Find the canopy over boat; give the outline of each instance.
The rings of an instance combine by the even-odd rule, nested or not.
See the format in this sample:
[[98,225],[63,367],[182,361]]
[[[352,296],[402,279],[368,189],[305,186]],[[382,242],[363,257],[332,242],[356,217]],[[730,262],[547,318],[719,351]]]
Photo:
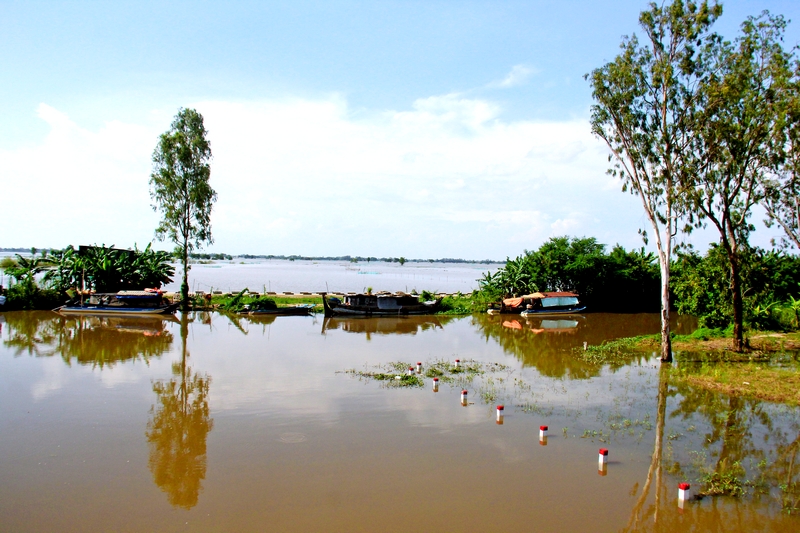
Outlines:
[[578,301],[578,294],[569,292],[536,292],[524,296],[513,298],[508,298],[503,300],[503,306],[513,308],[522,308],[533,300],[540,300],[543,307],[551,307],[577,305]]

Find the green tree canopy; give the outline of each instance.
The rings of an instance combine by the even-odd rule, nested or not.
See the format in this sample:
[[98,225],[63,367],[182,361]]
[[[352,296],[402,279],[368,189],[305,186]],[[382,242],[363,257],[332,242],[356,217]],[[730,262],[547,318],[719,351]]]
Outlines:
[[[705,73],[697,45],[711,38],[710,27],[722,11],[721,5],[677,0],[665,5],[650,3],[650,9],[641,13],[639,23],[647,39],[641,44],[636,36],[623,38],[619,55],[611,62],[587,75],[592,87],[594,101],[591,121],[593,133],[606,143],[611,152],[609,173],[623,181],[623,191],[629,190],[640,198],[656,244],[661,275],[661,357],[663,361],[671,360],[669,311],[670,307],[669,279],[673,241],[678,231],[682,205],[678,198],[679,186],[688,170],[684,157],[692,135],[691,102],[696,99],[700,81]],[[646,241],[649,232],[640,229]]]
[[784,51],[781,43],[786,21],[780,16],[772,16],[766,11],[761,16],[748,18],[742,25],[742,34],[733,43],[717,38],[708,41],[706,45],[707,74],[699,86],[698,98],[690,103],[693,120],[691,143],[686,152],[691,173],[682,174],[681,192],[689,215],[690,228],[711,224],[719,233],[720,245],[727,255],[734,327],[733,348],[739,352],[744,348],[743,325],[744,316],[741,273],[741,253],[747,246],[749,232],[753,229],[749,219],[753,206],[763,198],[763,184],[781,151],[783,103],[790,78],[790,55]]
[[218,196],[209,183],[211,151],[202,115],[195,110],[181,108],[175,118],[169,130],[161,135],[153,156],[153,170],[150,181],[150,192],[154,208],[162,217],[155,235],[161,240],[168,239],[176,245],[176,253],[180,256],[183,267],[181,294],[184,305],[188,305],[188,287],[189,254],[197,247],[213,243],[210,219],[213,204]]

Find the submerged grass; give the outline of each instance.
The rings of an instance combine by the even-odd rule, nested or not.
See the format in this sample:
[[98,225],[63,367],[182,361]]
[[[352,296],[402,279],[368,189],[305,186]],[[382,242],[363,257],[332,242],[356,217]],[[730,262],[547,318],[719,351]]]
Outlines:
[[730,395],[736,395],[792,405],[800,405],[800,372],[797,365],[788,368],[775,366],[777,362],[713,362],[690,366],[680,367],[672,370],[672,379],[697,387]]
[[609,364],[614,366],[628,364],[631,360],[631,356],[641,352],[645,347],[650,348],[653,336],[641,336],[635,337],[617,339],[605,342],[599,345],[587,346],[586,349],[578,348],[573,348],[573,355],[578,359],[590,364],[599,365],[604,365]]
[[[465,360],[456,365],[454,361],[438,359],[424,363],[421,372],[416,372],[416,365],[409,362],[393,362],[387,363],[362,370],[350,369],[341,372],[362,379],[370,379],[382,382],[388,387],[421,387],[424,383],[424,378],[438,378],[440,383],[446,383],[463,387],[472,383],[474,379],[487,373],[508,372],[508,366],[496,363],[484,363],[472,360]],[[415,369],[408,375],[409,368]],[[491,376],[488,381],[494,382]],[[502,384],[503,378],[498,378]]]

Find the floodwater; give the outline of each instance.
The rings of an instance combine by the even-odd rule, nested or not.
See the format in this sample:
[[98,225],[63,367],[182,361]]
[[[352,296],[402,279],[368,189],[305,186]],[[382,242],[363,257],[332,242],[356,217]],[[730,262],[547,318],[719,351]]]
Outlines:
[[[343,261],[236,260],[234,261],[213,261],[206,264],[198,263],[191,265],[189,280],[191,290],[234,292],[247,288],[253,291],[276,292],[365,292],[369,286],[377,290],[416,292],[428,291],[454,293],[458,292],[469,293],[478,288],[478,280],[487,272],[495,272],[502,264],[439,263],[408,262],[403,265],[376,261],[354,263]],[[166,285],[167,290],[178,291],[180,287],[180,267],[177,267],[173,283]]]
[[[795,408],[717,395],[670,382],[670,372],[648,355],[633,357],[627,365],[598,368],[580,362],[571,351],[610,338],[658,331],[657,315],[590,315],[530,321],[501,316],[332,319],[317,317],[236,317],[199,313],[174,319],[66,318],[47,312],[0,313],[0,531],[559,531],[799,531],[798,455],[800,414]],[[678,482],[689,482],[695,491],[716,473],[742,489],[742,496],[710,496],[678,505]],[[387,369],[392,362],[422,363],[422,387],[400,387],[401,380],[377,381],[358,374]],[[427,369],[449,368],[435,393]],[[674,328],[688,332],[694,325],[690,319],[678,319]],[[609,449],[605,468],[599,466],[599,448]],[[540,425],[549,426],[548,439],[540,441]],[[470,372],[453,370],[457,357]],[[506,406],[499,424],[496,405]]]

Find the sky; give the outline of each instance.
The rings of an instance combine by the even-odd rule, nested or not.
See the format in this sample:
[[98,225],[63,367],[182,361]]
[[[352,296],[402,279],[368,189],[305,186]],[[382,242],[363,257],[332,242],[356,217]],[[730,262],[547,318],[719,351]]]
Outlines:
[[[636,34],[643,1],[450,1],[112,2],[0,1],[0,247],[63,247],[69,244],[101,244],[141,248],[153,239],[159,216],[151,207],[149,181],[155,144],[181,107],[196,108],[204,117],[212,150],[211,185],[219,195],[211,216],[214,243],[205,250],[226,253],[375,256],[379,257],[501,259],[534,249],[555,235],[594,237],[606,245],[643,246],[638,230],[648,225],[640,202],[606,174],[608,149],[589,133],[591,91],[583,75],[615,58],[623,35]],[[727,2],[715,30],[733,39],[742,20],[765,9],[793,20],[785,36],[788,47],[800,43],[800,1],[743,0]],[[709,230],[680,238],[702,250],[717,237]],[[759,226],[751,242],[766,247],[779,230]]]

